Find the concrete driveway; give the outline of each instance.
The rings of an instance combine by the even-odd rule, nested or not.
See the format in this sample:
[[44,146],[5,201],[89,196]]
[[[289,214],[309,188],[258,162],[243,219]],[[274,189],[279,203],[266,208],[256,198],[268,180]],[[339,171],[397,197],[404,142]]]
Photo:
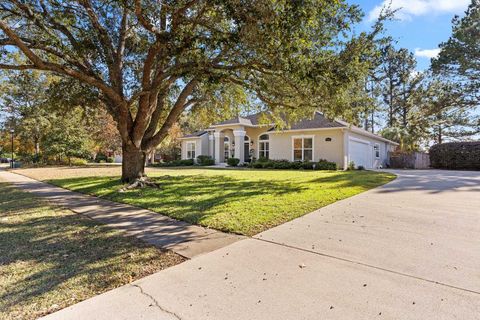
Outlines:
[[480,319],[480,172],[429,171],[397,171],[399,177],[392,183],[339,202],[258,235],[196,258],[128,285],[101,295],[51,315],[46,319],[315,319]]

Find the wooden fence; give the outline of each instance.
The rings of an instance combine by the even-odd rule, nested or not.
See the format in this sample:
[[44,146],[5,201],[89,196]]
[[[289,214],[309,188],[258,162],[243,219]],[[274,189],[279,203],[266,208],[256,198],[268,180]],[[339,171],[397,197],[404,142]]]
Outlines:
[[420,152],[414,152],[410,153],[390,153],[389,158],[390,168],[399,168],[420,169],[425,169],[430,167],[430,161],[428,153]]

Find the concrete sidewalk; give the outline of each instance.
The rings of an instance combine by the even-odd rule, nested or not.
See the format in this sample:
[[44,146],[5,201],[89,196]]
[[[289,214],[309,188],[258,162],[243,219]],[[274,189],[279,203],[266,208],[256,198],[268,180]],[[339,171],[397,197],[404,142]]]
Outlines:
[[480,309],[480,172],[426,171],[398,171],[399,178],[386,185],[339,202],[248,239],[243,240],[80,303],[45,317],[48,320],[94,319],[98,320],[117,319],[193,319],[245,320],[322,319],[352,320],[373,319],[446,319],[479,320]]
[[185,257],[189,258],[215,250],[242,239],[243,237],[236,235],[224,233],[215,230],[192,225],[184,222],[175,220],[154,212],[129,205],[117,203],[96,197],[74,192],[7,171],[0,169],[0,181],[5,181],[48,200],[52,203],[69,209],[76,213],[83,214],[102,223],[125,232],[160,248],[171,250]]

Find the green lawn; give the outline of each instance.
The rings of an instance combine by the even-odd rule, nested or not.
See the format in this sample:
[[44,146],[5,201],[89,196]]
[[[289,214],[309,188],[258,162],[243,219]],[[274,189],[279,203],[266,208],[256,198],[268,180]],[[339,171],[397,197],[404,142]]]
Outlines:
[[122,193],[117,191],[122,187],[118,177],[104,177],[100,176],[50,180],[51,183],[70,189],[146,208],[177,219],[225,231],[248,235],[253,235],[334,202],[354,195],[395,179],[393,174],[367,171],[306,171],[284,170],[233,170],[211,169],[161,169],[149,172],[149,176],[161,184],[161,189],[148,188],[132,190]]
[[51,206],[30,194],[11,187],[4,183],[0,183],[0,319],[34,319],[91,297],[181,262],[184,259],[171,252],[162,252],[132,237],[126,237],[83,216],[74,214],[70,211]]

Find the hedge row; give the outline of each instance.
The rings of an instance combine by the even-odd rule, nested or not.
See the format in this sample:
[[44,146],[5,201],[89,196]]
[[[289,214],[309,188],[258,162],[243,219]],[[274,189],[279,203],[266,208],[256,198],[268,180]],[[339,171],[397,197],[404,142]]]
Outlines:
[[[187,166],[191,166],[195,165],[195,163],[193,159],[185,159],[183,160],[176,160],[154,164],[153,166],[158,167],[170,167]],[[196,164],[201,166],[205,166],[214,165],[214,160],[211,156],[201,155],[197,157],[197,161]]]
[[432,146],[429,151],[430,157],[430,163],[433,168],[448,169],[480,170],[480,141],[475,142],[457,142],[437,144]]
[[151,166],[158,167],[169,167],[188,166],[193,166],[194,164],[194,163],[193,159],[186,159],[184,160],[175,160],[167,162],[157,163],[156,163]]
[[295,169],[318,170],[337,170],[337,166],[335,162],[331,162],[322,159],[317,162],[308,162],[310,161],[305,162],[297,161],[293,162],[286,160],[264,160],[260,159],[251,163],[250,167],[254,168],[277,169]]

